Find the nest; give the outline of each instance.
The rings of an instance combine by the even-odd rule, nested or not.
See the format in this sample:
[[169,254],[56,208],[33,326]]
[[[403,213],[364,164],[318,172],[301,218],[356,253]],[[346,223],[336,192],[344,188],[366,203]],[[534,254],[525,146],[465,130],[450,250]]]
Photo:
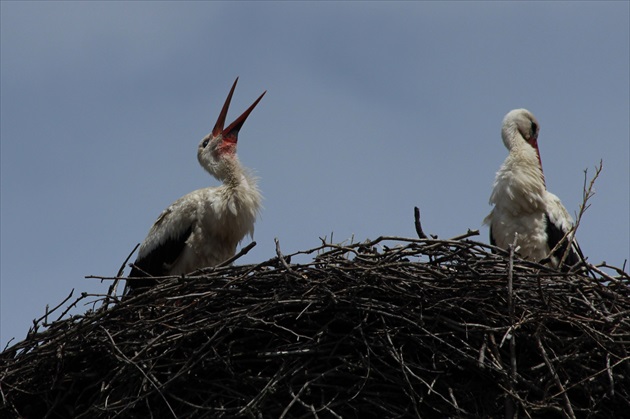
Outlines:
[[[468,240],[380,238],[369,242],[346,245],[324,244],[316,248],[284,257],[278,248],[276,257],[257,265],[222,267],[183,278],[169,278],[145,293],[121,300],[113,293],[102,296],[81,296],[77,302],[95,304],[87,313],[50,322],[42,318],[27,338],[0,353],[0,369],[2,410],[18,417],[78,418],[111,417],[141,418],[212,417],[288,418],[307,417],[619,417],[630,411],[630,277],[621,269],[589,265],[589,275],[559,272]],[[291,263],[290,259],[310,254],[308,263]]]

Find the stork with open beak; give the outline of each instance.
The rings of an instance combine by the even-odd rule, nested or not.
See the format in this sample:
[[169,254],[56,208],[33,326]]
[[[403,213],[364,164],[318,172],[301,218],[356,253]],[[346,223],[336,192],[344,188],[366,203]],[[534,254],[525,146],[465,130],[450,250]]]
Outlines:
[[[503,120],[502,133],[502,141],[510,153],[507,157],[497,173],[490,201],[494,208],[484,221],[490,228],[490,244],[506,249],[516,241],[520,256],[533,261],[549,260],[552,266],[566,269],[584,260],[582,253],[573,236],[573,220],[557,196],[547,191],[543,172],[538,144],[539,125],[534,115],[525,109],[516,109],[509,112]],[[563,266],[559,266],[565,252],[568,252]]]
[[237,77],[226,99],[212,132],[201,140],[197,153],[198,161],[206,171],[223,183],[219,186],[196,190],[177,200],[161,213],[140,246],[137,258],[128,277],[137,278],[127,281],[127,293],[132,293],[137,289],[154,285],[156,281],[149,277],[186,274],[201,268],[214,266],[234,256],[237,245],[247,234],[253,236],[255,220],[261,206],[262,197],[257,187],[256,179],[241,164],[236,154],[238,134],[248,116],[264,95],[266,91],[242,114],[225,129],[224,126],[228,110],[237,82]]

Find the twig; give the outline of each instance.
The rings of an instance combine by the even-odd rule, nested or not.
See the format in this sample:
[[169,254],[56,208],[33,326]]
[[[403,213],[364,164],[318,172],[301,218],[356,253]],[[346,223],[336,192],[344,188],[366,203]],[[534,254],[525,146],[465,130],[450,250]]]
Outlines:
[[72,296],[74,292],[74,287],[69,294],[62,302],[55,306],[52,310],[48,310],[48,306],[46,309],[46,312],[44,316],[43,316],[38,319],[34,320],[34,323],[39,324],[40,321],[46,318],[45,325],[47,325],[48,321],[47,319],[49,314],[51,314],[54,312],[67,302]]
[[606,370],[610,385],[610,389],[608,393],[610,397],[614,397],[615,391],[614,386],[615,388],[614,381],[614,375],[613,375],[611,366],[610,361],[610,353],[606,354]]
[[415,229],[417,234],[420,239],[424,239],[428,238],[426,234],[424,233],[421,225],[420,216],[420,211],[417,205],[414,209]]
[[145,378],[153,387],[161,397],[171,413],[174,418],[178,418],[177,417],[170,404],[161,391],[153,379],[147,375],[145,371],[136,363],[127,357],[118,347],[115,342],[113,338],[107,329],[101,326],[101,328],[107,336],[112,345],[113,348],[124,361],[129,364],[133,366],[140,371],[140,372]]
[[515,310],[513,300],[513,276],[515,249],[516,249],[518,236],[515,235],[513,243],[508,246],[509,255],[508,270],[508,283],[507,287],[508,291],[508,307],[510,322],[510,331],[507,332],[511,334],[509,341],[510,359],[510,373],[508,385],[510,393],[505,402],[505,415],[506,419],[511,419],[515,417],[516,413],[516,407],[514,397],[513,397],[517,374],[516,347],[515,322]]
[[462,240],[466,238],[479,235],[479,230],[474,230],[468,229],[467,233],[460,235],[454,237],[449,240],[454,241]]
[[287,271],[292,272],[294,272],[293,271],[290,266],[285,259],[280,249],[280,246],[278,238],[274,238],[276,253],[278,259],[282,264]]
[[214,266],[206,267],[198,269],[184,276],[188,278],[192,278],[211,273],[216,272],[219,268],[224,268],[233,264],[233,262],[237,260],[248,253],[257,243],[253,241],[244,247],[238,252],[233,256],[226,260]]
[[562,394],[563,399],[565,408],[565,414],[571,418],[575,419],[576,417],[574,413],[569,399],[564,387],[561,382],[559,377],[549,358],[539,336],[537,332],[535,336],[536,340],[537,346],[540,351],[543,358],[545,364],[548,368],[551,374],[553,379],[560,390]]
[[251,243],[244,247],[235,255],[229,259],[221,263],[216,266],[217,268],[226,266],[230,265],[235,261],[248,253],[251,249],[257,245],[256,241],[252,241]]
[[595,167],[596,173],[587,185],[588,168],[584,170],[583,193],[582,202],[579,206],[579,211],[576,217],[575,223],[553,249],[549,253],[550,257],[556,251],[566,242],[566,247],[559,262],[559,266],[563,266],[568,256],[572,249],[576,252],[582,261],[582,263],[586,263],[585,258],[575,239],[576,232],[581,222],[583,215],[590,206],[588,202],[595,194],[593,187],[603,168],[603,161],[600,160],[599,165]]
[[[138,242],[126,258],[120,267],[116,276],[116,278],[110,287],[109,287],[107,295],[111,297],[116,295],[117,289],[120,279],[119,279],[123,274],[126,266],[131,257],[135,252],[140,245]],[[104,299],[102,306],[107,307],[109,303],[110,299]]]

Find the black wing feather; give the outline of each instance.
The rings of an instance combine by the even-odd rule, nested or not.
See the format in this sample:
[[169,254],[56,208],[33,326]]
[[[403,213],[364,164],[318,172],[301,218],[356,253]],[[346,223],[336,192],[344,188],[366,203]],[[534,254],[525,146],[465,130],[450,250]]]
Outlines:
[[[569,252],[565,260],[565,264],[560,268],[564,271],[568,271],[570,267],[575,265],[583,260],[583,256],[578,246],[572,246],[570,241],[565,240],[552,255],[561,260],[569,245]],[[548,215],[545,213],[546,228],[546,232],[548,239],[548,245],[550,249],[553,249],[564,237],[566,233],[551,221]]]
[[172,237],[166,240],[142,258],[138,258],[134,263],[131,271],[128,277],[139,278],[146,278],[144,279],[138,279],[127,282],[127,287],[131,290],[153,286],[157,284],[157,280],[148,277],[168,275],[167,266],[171,265],[180,255],[184,248],[187,240],[190,236],[192,232],[193,227],[192,225],[176,237]]
[[[489,231],[489,235],[490,243],[492,246],[496,246],[496,242],[493,235],[492,226],[490,226]],[[493,251],[494,253],[494,250]]]

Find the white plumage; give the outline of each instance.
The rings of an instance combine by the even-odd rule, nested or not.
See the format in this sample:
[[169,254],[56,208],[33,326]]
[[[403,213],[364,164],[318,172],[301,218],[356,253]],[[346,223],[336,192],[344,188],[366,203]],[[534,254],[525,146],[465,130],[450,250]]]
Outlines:
[[[525,109],[517,109],[509,112],[503,120],[502,139],[509,153],[496,176],[490,202],[495,207],[483,222],[490,226],[490,239],[492,244],[505,249],[516,240],[520,255],[529,260],[540,261],[549,257],[552,265],[558,267],[562,257],[567,248],[566,243],[571,243],[565,262],[566,267],[580,262],[581,252],[570,232],[573,225],[573,220],[557,196],[547,191],[538,146],[539,125],[535,117]],[[568,232],[569,238],[551,255],[551,250],[561,241]]]
[[256,217],[260,209],[262,197],[257,187],[256,180],[239,162],[236,152],[239,131],[252,110],[264,96],[265,92],[240,116],[224,130],[225,120],[238,77],[230,91],[213,130],[200,143],[198,149],[198,160],[202,167],[220,181],[223,185],[196,190],[180,198],[161,213],[141,245],[129,277],[136,277],[127,283],[128,290],[154,285],[156,281],[147,277],[185,274],[201,268],[217,265],[235,255],[237,244],[248,234],[253,236]]

